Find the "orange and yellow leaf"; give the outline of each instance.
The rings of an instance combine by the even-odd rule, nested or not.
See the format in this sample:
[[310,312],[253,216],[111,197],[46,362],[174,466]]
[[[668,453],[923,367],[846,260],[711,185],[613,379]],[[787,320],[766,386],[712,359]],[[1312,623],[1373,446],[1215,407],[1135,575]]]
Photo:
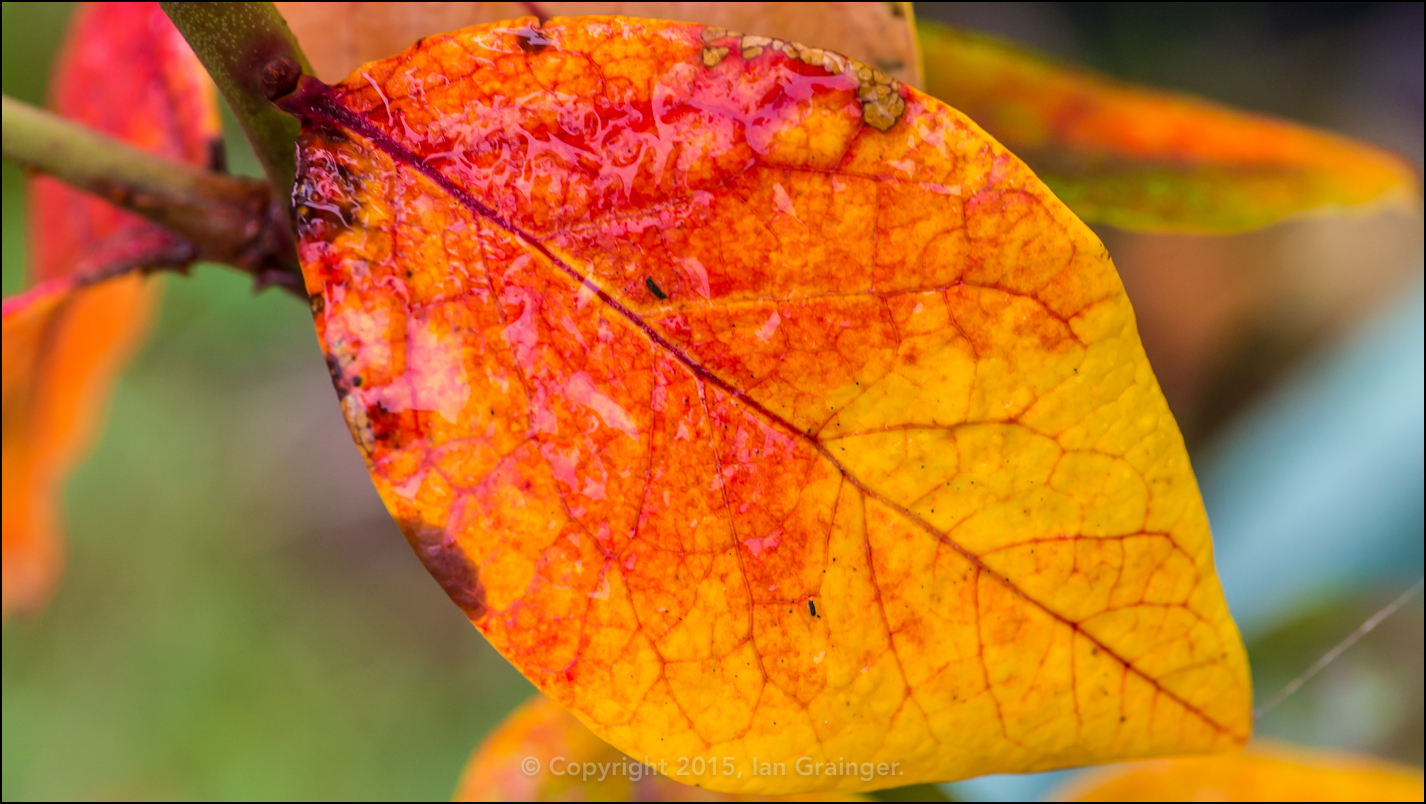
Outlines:
[[[108,259],[129,259],[150,243],[172,242],[160,227],[48,177],[31,179],[28,240],[32,280],[44,283],[5,306],[3,612],[39,607],[47,597],[63,560],[58,521],[59,494],[70,470],[92,442],[108,394],[118,372],[143,335],[156,299],[157,288],[133,274],[96,285],[75,281],[83,271],[106,269]],[[51,89],[52,105],[59,114],[158,154],[202,165],[210,161],[219,131],[215,93],[201,65],[156,3],[84,5],[77,13],[58,61]]]
[[799,800],[867,801],[857,794],[807,794],[775,798],[718,793],[678,782],[680,766],[651,767],[624,755],[592,733],[568,711],[539,694],[520,707],[493,730],[471,756],[452,799],[458,801],[748,801]]
[[1231,232],[1261,227],[1289,217],[1310,213],[1398,204],[1420,208],[1420,181],[1409,163],[1376,147],[1297,124],[1243,112],[1195,98],[1126,84],[1056,62],[993,39],[922,21],[917,26],[924,60],[927,92],[964,112],[1015,153],[1081,218],[1129,229],[1188,232]]
[[1367,757],[1332,751],[1299,748],[1284,745],[1256,743],[1242,752],[1223,756],[1161,759],[1110,767],[1087,772],[1056,794],[1056,800],[1086,801],[1421,801],[1425,792],[1421,770]]
[[62,563],[57,506],[64,479],[94,435],[108,391],[137,343],[153,302],[140,276],[130,275],[79,291],[67,277],[51,280],[5,301],[3,321],[3,369],[4,603],[7,616],[13,609],[33,609],[46,600]]
[[[708,790],[762,794],[868,789],[1138,757],[1229,750],[1248,739],[1250,693],[1245,654],[1215,578],[1208,525],[1181,437],[1145,359],[1125,291],[1100,241],[1012,154],[947,105],[840,55],[695,25],[620,18],[509,21],[433,37],[330,88],[311,80],[283,105],[304,118],[296,193],[301,257],[318,332],[348,424],[387,506],[430,571],[495,647],[550,697],[630,757],[730,757],[743,774],[695,777]],[[887,779],[794,771],[800,761],[895,763]],[[753,760],[785,763],[785,775],[752,775]]]

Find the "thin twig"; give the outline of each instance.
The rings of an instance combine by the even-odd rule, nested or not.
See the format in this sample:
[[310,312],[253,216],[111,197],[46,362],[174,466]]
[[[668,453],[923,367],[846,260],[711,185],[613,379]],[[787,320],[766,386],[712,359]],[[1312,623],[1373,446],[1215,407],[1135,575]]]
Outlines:
[[6,96],[3,100],[3,156],[146,216],[217,254],[236,254],[257,233],[267,192],[261,183],[207,171],[154,155],[76,123]]
[[1308,681],[1379,624],[1398,610],[1426,585],[1426,580],[1421,580],[1376,613],[1268,700],[1254,710],[1253,715],[1255,720],[1293,694]]
[[207,171],[184,163],[168,160],[6,96],[3,100],[3,156],[33,170],[42,172],[157,222],[189,245],[193,258],[226,264],[253,275],[260,286],[273,284],[300,289],[301,281],[291,232],[266,183]]

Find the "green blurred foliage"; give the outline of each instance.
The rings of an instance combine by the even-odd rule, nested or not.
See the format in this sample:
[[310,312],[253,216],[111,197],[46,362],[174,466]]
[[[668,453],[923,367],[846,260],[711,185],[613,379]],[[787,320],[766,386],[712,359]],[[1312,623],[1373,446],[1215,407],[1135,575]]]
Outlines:
[[[45,99],[45,85],[52,57],[61,40],[73,3],[6,3],[0,4],[0,21],[3,25],[3,70],[0,79],[4,94],[32,104],[42,104]],[[23,197],[23,173],[7,160],[3,167],[3,293],[7,296],[23,287],[24,242]]]
[[[1423,759],[1423,649],[1423,613],[1420,595],[1411,603],[1386,620],[1295,693],[1266,714],[1256,723],[1257,734],[1282,740],[1367,753],[1420,767]],[[1280,690],[1398,594],[1400,588],[1383,584],[1380,591],[1331,596],[1301,611],[1287,623],[1249,642],[1254,688],[1260,702]]]

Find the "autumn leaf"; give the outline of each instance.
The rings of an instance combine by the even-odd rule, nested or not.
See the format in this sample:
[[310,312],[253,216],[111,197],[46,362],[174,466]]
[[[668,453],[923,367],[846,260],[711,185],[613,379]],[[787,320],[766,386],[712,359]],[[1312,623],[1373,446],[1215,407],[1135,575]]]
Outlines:
[[1292,216],[1345,209],[1397,205],[1419,210],[1420,182],[1407,162],[1378,148],[1282,120],[1242,112],[1195,98],[1123,83],[1051,60],[1000,41],[923,20],[916,25],[924,58],[927,92],[964,112],[1028,163],[1045,183],[1081,218],[1129,229],[1213,233],[1258,228]]
[[[1141,350],[1130,305],[1101,243],[1023,164],[958,111],[838,54],[687,24],[620,18],[524,19],[435,36],[330,88],[310,79],[282,105],[304,118],[296,192],[300,253],[317,329],[347,421],[385,503],[430,571],[493,645],[552,699],[630,757],[730,757],[743,774],[693,777],[705,789],[762,794],[866,789],[1135,757],[1230,750],[1250,734],[1247,662],[1212,568],[1209,528],[1181,439]],[[834,770],[839,761],[898,763],[896,777],[863,780]],[[822,772],[752,775],[753,761],[794,766],[803,757]]]
[[155,300],[141,276],[129,275],[80,291],[68,276],[51,280],[5,301],[3,321],[3,361],[4,613],[38,608],[48,597],[62,563],[57,508],[63,481],[95,434],[107,394],[127,358],[136,347]]
[[809,794],[781,797],[742,796],[715,792],[678,782],[679,766],[648,767],[603,742],[569,712],[543,696],[536,695],[500,723],[471,755],[452,800],[460,801],[740,801],[805,800],[868,801],[858,794]]
[[1223,756],[1161,759],[1091,770],[1055,794],[1057,800],[1082,801],[1422,801],[1424,779],[1420,770],[1369,757],[1269,743],[1256,743],[1243,751]]
[[[131,274],[96,285],[84,275],[137,259],[152,247],[154,255],[172,250],[173,240],[158,226],[44,176],[31,179],[29,204],[31,275],[41,285],[6,302],[4,324],[4,513],[3,538],[4,612],[37,608],[47,598],[62,561],[57,505],[64,479],[94,439],[105,400],[121,367],[139,343],[156,300],[157,287]],[[210,162],[219,130],[215,95],[205,72],[156,3],[86,5],[77,12],[57,63],[51,90],[52,105],[59,114],[163,156],[199,164]]]
[[[555,16],[606,14],[692,22],[818,46],[857,58],[910,85],[920,87],[922,75],[910,3],[718,3],[714,2],[610,3],[547,2],[538,4],[541,12]],[[531,13],[526,3],[351,3],[283,2],[275,3],[302,45],[319,78],[331,82],[341,80],[361,64],[395,55],[425,36],[444,33],[461,27],[505,20]]]
[[470,25],[520,17],[530,12],[523,3],[482,2],[405,3],[400,2],[279,2],[274,4],[300,43],[317,76],[326,82],[338,81],[364,63],[388,57],[405,49],[424,37]]

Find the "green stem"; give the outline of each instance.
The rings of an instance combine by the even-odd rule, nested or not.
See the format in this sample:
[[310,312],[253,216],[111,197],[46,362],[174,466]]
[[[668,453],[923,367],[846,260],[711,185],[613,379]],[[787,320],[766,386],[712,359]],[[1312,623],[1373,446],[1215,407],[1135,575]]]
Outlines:
[[289,229],[273,208],[267,183],[210,172],[185,164],[164,159],[4,95],[3,100],[3,156],[149,218],[190,241],[199,258],[233,265],[258,277],[260,282],[274,282],[280,275],[297,276],[298,270]]
[[311,67],[287,24],[272,3],[161,2],[161,6],[200,59],[235,114],[272,185],[283,210],[286,214],[295,174],[295,141],[300,129],[297,120],[274,107],[262,85],[264,67],[284,59],[312,75]]

